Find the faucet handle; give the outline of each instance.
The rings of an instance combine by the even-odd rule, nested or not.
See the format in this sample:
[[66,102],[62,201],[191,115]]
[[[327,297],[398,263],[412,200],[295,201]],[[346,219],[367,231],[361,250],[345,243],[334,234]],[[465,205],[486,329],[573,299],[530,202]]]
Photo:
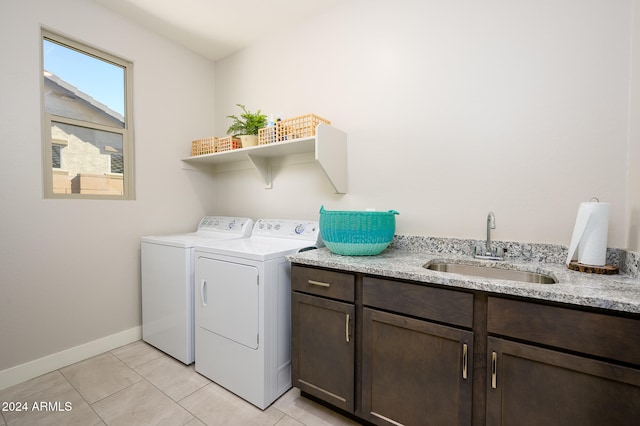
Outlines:
[[480,244],[478,244],[473,247],[473,257],[476,258],[490,260],[504,260],[504,254],[506,250],[500,247],[496,247],[491,250],[487,250],[485,246]]

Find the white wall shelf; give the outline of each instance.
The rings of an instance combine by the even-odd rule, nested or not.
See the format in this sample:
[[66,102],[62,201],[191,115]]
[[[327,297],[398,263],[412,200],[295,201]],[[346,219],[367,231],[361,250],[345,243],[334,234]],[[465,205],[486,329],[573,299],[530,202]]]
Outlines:
[[336,193],[344,195],[347,191],[347,158],[346,133],[325,124],[319,124],[316,129],[316,136],[291,140],[215,153],[183,158],[182,161],[197,166],[214,167],[221,164],[249,161],[253,167],[257,170],[264,181],[266,188],[272,188],[271,159],[284,156],[308,153],[314,153],[315,162],[317,162],[332,185]]

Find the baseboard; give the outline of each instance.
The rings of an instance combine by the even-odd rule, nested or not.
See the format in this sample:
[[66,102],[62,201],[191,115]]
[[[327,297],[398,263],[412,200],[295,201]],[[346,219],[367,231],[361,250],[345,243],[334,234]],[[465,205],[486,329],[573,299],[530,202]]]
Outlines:
[[142,328],[139,326],[117,333],[74,347],[19,365],[0,371],[0,390],[7,388],[14,385],[69,365],[133,342],[141,339],[142,335]]

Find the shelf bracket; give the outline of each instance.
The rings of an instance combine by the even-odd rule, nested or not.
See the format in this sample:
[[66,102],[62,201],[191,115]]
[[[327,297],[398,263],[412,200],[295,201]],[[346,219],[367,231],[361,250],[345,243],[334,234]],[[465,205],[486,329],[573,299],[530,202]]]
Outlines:
[[325,124],[319,124],[316,129],[315,148],[315,158],[333,187],[336,194],[345,194],[347,191],[347,141],[346,133],[342,131]]
[[249,160],[259,173],[263,181],[264,181],[265,189],[273,189],[272,174],[272,169],[268,159],[264,157],[247,154]]

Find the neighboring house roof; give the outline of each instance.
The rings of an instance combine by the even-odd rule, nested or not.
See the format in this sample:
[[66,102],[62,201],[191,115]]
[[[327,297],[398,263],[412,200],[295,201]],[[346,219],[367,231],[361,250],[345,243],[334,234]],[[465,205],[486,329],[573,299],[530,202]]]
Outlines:
[[107,115],[110,119],[118,121],[124,127],[124,117],[120,114],[77,88],[49,71],[45,70],[44,73],[44,79],[59,87],[58,92],[66,92],[67,95],[71,95],[73,98],[78,99],[97,109]]

